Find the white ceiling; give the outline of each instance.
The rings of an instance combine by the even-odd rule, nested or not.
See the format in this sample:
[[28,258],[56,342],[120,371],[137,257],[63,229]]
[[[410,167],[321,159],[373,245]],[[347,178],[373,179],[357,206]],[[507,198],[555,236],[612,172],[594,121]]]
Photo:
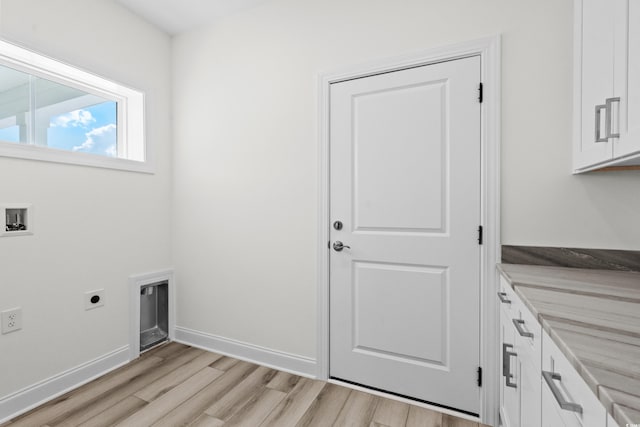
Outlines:
[[124,6],[171,35],[175,35],[244,9],[254,6],[267,0],[115,0]]

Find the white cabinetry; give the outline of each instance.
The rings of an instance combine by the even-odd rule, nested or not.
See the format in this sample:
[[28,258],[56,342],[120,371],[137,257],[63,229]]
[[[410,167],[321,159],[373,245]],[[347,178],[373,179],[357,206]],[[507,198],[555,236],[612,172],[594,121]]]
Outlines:
[[611,417],[608,425],[605,409],[583,379],[545,331],[538,320],[525,305],[505,279],[501,277],[499,295],[500,303],[500,317],[501,361],[502,373],[500,383],[500,415],[501,425],[505,427],[616,427]]
[[502,279],[499,297],[501,301],[500,326],[501,342],[501,360],[502,372],[500,392],[501,406],[500,413],[502,424],[506,427],[540,427],[541,401],[540,365],[541,355],[541,329],[540,325],[507,283]]
[[500,384],[500,418],[504,427],[514,427],[519,425],[520,416],[519,379],[519,374],[518,370],[519,362],[518,354],[515,351],[516,343],[515,330],[511,322],[513,309],[516,304],[515,295],[508,286],[501,286],[501,292],[498,294],[501,300],[500,323],[500,365],[502,368],[502,372]]
[[574,30],[574,172],[582,172],[612,166],[627,166],[640,165],[640,81],[637,77],[640,73],[640,2],[633,0],[574,0],[575,13]]
[[620,427],[610,414],[607,414],[607,427]]
[[542,365],[543,389],[542,426],[593,427],[603,427],[607,425],[607,413],[595,395],[551,339],[544,331],[542,347],[543,348]]
[[520,380],[520,427],[541,427],[541,357],[542,329],[537,320],[523,304],[517,308],[516,316],[511,320],[516,330],[516,351],[520,356],[519,364]]

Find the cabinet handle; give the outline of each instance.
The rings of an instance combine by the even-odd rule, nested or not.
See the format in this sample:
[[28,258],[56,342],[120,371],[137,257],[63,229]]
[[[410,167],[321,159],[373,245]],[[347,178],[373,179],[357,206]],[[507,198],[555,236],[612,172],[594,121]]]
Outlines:
[[499,298],[502,303],[511,303],[511,300],[508,299],[507,296],[506,292],[498,292],[497,294]]
[[611,133],[612,129],[612,121],[613,123],[612,114],[612,102],[620,102],[620,97],[615,97],[613,98],[607,98],[606,101],[606,121],[605,119],[606,124],[605,128],[606,134],[606,138],[620,138],[620,133],[615,134]]
[[553,372],[542,371],[542,375],[559,405],[562,409],[583,414],[583,409],[581,405],[571,402],[566,401],[563,396],[561,392],[553,380],[561,380],[561,375]]
[[[607,104],[603,105],[595,105],[595,143],[602,142],[608,142],[607,136],[601,138],[601,113],[602,109],[607,110]],[[604,113],[608,115],[608,113]]]
[[530,332],[524,330],[521,326],[525,324],[525,321],[520,319],[512,319],[512,321],[516,329],[521,336],[526,337],[533,338],[534,334]]
[[516,383],[509,381],[514,377],[511,373],[510,364],[510,359],[512,356],[516,357],[517,353],[511,351],[507,351],[510,349],[513,350],[513,346],[507,343],[503,343],[503,375],[505,378],[505,385],[508,387],[517,388]]

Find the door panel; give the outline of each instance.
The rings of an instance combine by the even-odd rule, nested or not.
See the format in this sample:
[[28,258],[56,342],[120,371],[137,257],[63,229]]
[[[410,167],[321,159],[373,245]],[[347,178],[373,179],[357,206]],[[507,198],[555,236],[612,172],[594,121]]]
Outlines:
[[615,72],[615,94],[620,97],[619,117],[614,116],[619,124],[620,139],[614,142],[614,153],[616,157],[633,153],[640,150],[640,104],[640,80],[636,77],[640,75],[640,5],[638,1],[622,0],[617,0],[615,4],[617,15],[616,19]]
[[[446,82],[439,81],[405,87],[391,88],[381,91],[360,94],[353,97],[354,163],[355,230],[406,231],[443,231],[443,211],[446,190],[443,186],[443,157],[447,143],[445,136]],[[415,185],[416,181],[422,183],[418,189]],[[429,121],[420,119],[429,116]]]
[[[379,264],[355,262],[353,322],[355,327],[353,348],[357,351],[375,353],[379,357],[395,358],[409,362],[427,364],[446,365],[447,334],[442,332],[447,330],[446,320],[448,316],[447,285],[447,270],[440,268],[430,268],[402,265]],[[419,322],[424,328],[408,329],[405,325]],[[429,342],[423,339],[425,333],[430,337]]]
[[[613,63],[614,57],[614,9],[608,1],[596,0],[581,0],[575,3],[582,13],[581,54],[582,73],[581,92],[582,101],[581,116],[581,143],[576,156],[576,169],[611,159],[613,155],[613,144],[610,139],[596,143],[596,106],[605,104],[606,99],[614,96],[614,89],[613,85],[614,75]],[[606,137],[606,115],[601,108],[599,118],[599,137]]]
[[332,241],[342,241],[347,247],[340,251],[330,250],[330,376],[475,413],[479,411],[479,391],[476,382],[479,354],[479,302],[480,252],[477,240],[477,229],[480,222],[480,105],[477,99],[477,90],[480,79],[480,57],[472,57],[332,84],[330,93],[331,221],[343,221],[343,228],[330,230]]

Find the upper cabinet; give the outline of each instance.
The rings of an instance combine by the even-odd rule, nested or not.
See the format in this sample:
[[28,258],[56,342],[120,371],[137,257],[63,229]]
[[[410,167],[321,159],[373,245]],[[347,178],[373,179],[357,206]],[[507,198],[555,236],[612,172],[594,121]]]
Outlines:
[[575,0],[574,44],[574,173],[614,166],[640,166],[640,2],[633,0]]

